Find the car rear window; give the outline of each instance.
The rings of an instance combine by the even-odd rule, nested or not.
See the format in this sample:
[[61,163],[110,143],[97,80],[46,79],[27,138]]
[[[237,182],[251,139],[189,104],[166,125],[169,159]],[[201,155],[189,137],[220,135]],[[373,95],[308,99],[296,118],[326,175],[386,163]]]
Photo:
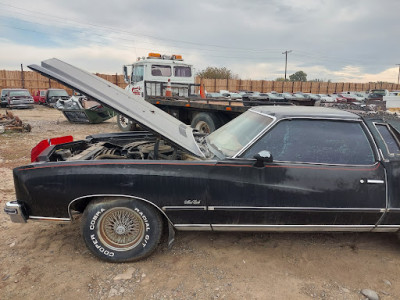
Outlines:
[[19,90],[17,91],[10,91],[10,97],[25,96],[30,96],[30,93],[26,90]]

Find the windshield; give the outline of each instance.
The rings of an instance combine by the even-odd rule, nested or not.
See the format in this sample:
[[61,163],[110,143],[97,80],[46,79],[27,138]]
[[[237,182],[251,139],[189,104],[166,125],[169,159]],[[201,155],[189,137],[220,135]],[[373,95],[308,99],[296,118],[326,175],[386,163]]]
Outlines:
[[273,120],[272,118],[252,111],[247,111],[222,127],[210,134],[206,139],[209,145],[210,145],[215,149],[220,152],[226,157],[231,157],[236,154],[253,139],[263,131]]
[[12,97],[17,96],[15,97],[22,96],[30,96],[30,93],[26,90],[21,90],[17,91],[10,91],[10,97]]
[[138,82],[143,81],[144,73],[144,65],[137,65],[133,67],[132,72],[131,78],[131,82],[134,83]]
[[51,90],[47,93],[49,93],[49,97],[60,96],[68,96],[67,92],[64,90]]

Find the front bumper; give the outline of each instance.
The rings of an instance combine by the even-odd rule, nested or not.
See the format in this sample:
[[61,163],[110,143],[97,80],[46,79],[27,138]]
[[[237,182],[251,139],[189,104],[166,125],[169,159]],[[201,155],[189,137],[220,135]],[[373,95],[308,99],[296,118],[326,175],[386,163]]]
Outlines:
[[27,217],[23,211],[23,209],[20,203],[17,202],[19,201],[9,201],[11,202],[7,202],[4,209],[4,212],[9,215],[12,222],[17,223],[26,223]]
[[8,107],[12,109],[19,108],[21,108],[30,109],[34,107],[33,104],[34,103],[30,103],[24,104],[26,103],[22,103],[20,104],[8,104]]

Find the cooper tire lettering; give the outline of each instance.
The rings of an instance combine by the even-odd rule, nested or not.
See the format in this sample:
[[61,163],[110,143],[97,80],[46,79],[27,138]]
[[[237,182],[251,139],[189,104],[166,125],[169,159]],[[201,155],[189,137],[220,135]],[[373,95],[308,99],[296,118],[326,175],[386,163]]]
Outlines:
[[106,199],[98,199],[90,203],[85,210],[82,220],[82,233],[87,247],[94,255],[104,260],[112,262],[122,262],[139,260],[147,256],[152,253],[158,244],[161,237],[162,229],[162,222],[161,217],[157,210],[149,204],[135,199],[108,198]]

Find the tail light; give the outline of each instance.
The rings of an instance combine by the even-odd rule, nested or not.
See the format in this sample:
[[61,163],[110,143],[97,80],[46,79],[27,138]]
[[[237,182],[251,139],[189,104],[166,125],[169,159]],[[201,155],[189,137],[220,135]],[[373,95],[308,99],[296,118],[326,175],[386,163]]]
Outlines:
[[59,144],[68,143],[73,141],[73,137],[71,136],[65,136],[63,137],[58,137],[46,140],[43,140],[38,143],[31,151],[31,162],[35,162],[36,161],[38,156],[46,149],[50,146]]

